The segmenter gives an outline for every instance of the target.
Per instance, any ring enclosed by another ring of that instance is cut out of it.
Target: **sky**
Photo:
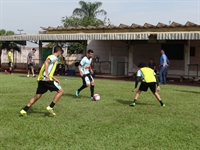
[[[164,23],[169,25],[170,22],[176,22],[182,24],[186,24],[187,20],[200,25],[200,0],[96,0],[103,3],[102,7],[99,9],[104,9],[107,13],[107,18],[109,18],[112,24],[118,26],[121,24],[132,25],[132,23],[143,25],[147,23],[154,25],[157,25],[159,22]],[[39,27],[47,27],[51,26],[53,27],[62,26],[61,18],[67,16],[71,16],[74,9],[79,7],[79,0],[0,0],[0,29],[13,30],[17,35],[21,32],[18,30],[24,30],[20,33],[32,34],[36,34],[43,30]],[[92,0],[85,0],[85,2],[95,2]],[[103,17],[99,15],[99,19],[103,19]]]

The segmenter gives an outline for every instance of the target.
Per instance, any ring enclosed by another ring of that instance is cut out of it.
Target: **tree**
[[[89,3],[82,1],[79,2],[80,8],[75,8],[73,12],[73,15],[68,17],[68,16],[62,18],[62,20],[61,20],[64,26],[65,27],[70,26],[75,27],[79,26],[83,26],[85,27],[89,25],[92,26],[106,25],[106,24],[110,23],[110,20],[106,18],[107,13],[105,10],[101,9],[98,9],[102,6],[102,2],[87,2]],[[69,53],[73,53],[75,50],[81,52],[83,51],[83,45],[82,43],[74,42],[69,42],[68,44],[69,46],[69,50],[68,48]],[[104,20],[101,20],[97,18],[100,15],[104,15]]]
[[[81,7],[82,8],[78,8],[74,9],[73,14],[73,15],[78,16],[82,18],[84,18],[91,21],[91,20],[98,21],[102,21],[96,18],[98,17],[96,16],[101,15],[105,15],[106,17],[107,13],[105,10],[101,9],[101,10],[98,9],[102,6],[102,2],[97,2],[91,3],[93,2],[87,2],[89,3],[82,1],[80,1],[79,4]]]
[[[17,51],[20,52],[20,48],[21,47],[17,46],[17,44],[13,42],[5,41],[6,42],[2,41],[4,42],[0,42],[0,58],[1,56],[3,48],[4,49],[8,50],[8,49],[12,48],[12,49]],[[6,31],[5,29],[1,29],[0,32],[0,36],[14,35],[15,33],[12,31]],[[0,60],[0,67],[1,65],[1,58]]]

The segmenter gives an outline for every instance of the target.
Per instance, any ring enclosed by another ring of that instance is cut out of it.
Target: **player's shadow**
[[[129,105],[134,101],[128,101],[120,99],[116,99],[117,102],[122,104],[125,105]],[[137,101],[136,104],[139,105],[152,105],[154,104],[140,102]]]
[[[31,107],[28,112],[28,113],[33,114],[33,113],[36,114],[43,114],[45,116],[51,116],[51,114],[46,111],[43,111],[34,109]]]
[[[174,90],[176,91],[189,93],[200,94],[200,92],[199,91],[195,91],[183,90]]]
[[[89,96],[79,95],[81,96],[76,97],[75,94],[69,93],[64,94],[62,95],[67,97],[74,98],[89,98]]]

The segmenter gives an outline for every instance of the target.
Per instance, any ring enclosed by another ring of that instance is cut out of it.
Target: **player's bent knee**
[[[58,92],[58,93],[63,94],[64,94],[64,90],[62,89],[61,88]]]
[[[90,84],[86,84],[87,87],[91,85]]]

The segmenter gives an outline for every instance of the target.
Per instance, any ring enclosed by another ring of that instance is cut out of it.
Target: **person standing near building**
[[[94,91],[94,80],[91,74],[93,74],[93,71],[91,66],[93,53],[93,50],[89,49],[87,52],[87,55],[85,57],[84,56],[80,62],[79,66],[78,64],[78,69],[83,82],[83,85],[78,89],[77,89],[75,93],[76,97],[78,97],[80,92],[87,87],[90,86],[91,95],[91,99],[93,99]]]
[[[30,77],[30,73],[31,71],[34,78],[35,76],[34,69],[34,65],[36,65],[34,60],[33,59],[35,55],[34,55],[36,51],[36,49],[34,48],[32,48],[32,51],[28,53],[27,58],[28,72],[27,77]]]
[[[6,70],[5,71],[6,74],[9,74],[10,72],[10,75],[13,75],[12,70],[13,72],[13,61],[14,63],[13,56],[13,50],[11,47],[8,51],[8,62],[9,70],[8,68],[9,72]]]
[[[148,89],[149,88],[161,105],[161,106],[165,107],[165,105],[162,101],[160,95],[156,92],[161,90],[160,89],[159,82],[155,73],[154,70],[148,67],[147,67],[145,63],[141,62],[138,66],[139,70],[137,72],[137,76],[135,84],[135,88],[131,91],[134,92],[135,92],[137,88],[139,80],[141,79],[142,81],[139,88],[136,93],[134,100],[130,105],[131,106],[135,106],[136,104],[136,102],[140,95],[142,91],[146,92]],[[157,84],[157,89],[156,87]]]
[[[65,59],[63,55],[64,51],[63,49],[62,52],[58,59],[58,62],[56,70],[57,75],[60,75],[65,74]]]
[[[166,84],[166,75],[168,67],[168,61],[167,63],[168,59],[166,55],[165,56],[165,52],[162,48],[161,52],[160,63],[160,68],[159,75],[160,83],[162,84]]]
[[[155,73],[157,73],[156,63],[154,62],[153,58],[150,58],[149,62],[148,67],[154,70]]]
[[[57,91],[57,93],[53,99],[49,106],[46,107],[46,110],[54,116],[56,115],[53,109],[53,108],[57,102],[58,102],[62,95],[63,95],[64,91],[60,85],[60,82],[53,76],[57,65],[57,61],[59,56],[62,52],[62,48],[60,46],[56,46],[55,48],[54,46],[54,54],[48,56],[43,65],[39,73],[38,78],[38,85],[35,96],[32,98],[30,100],[27,104],[20,112],[20,113],[22,116],[26,116],[29,109],[41,96],[49,90],[50,91]]]

